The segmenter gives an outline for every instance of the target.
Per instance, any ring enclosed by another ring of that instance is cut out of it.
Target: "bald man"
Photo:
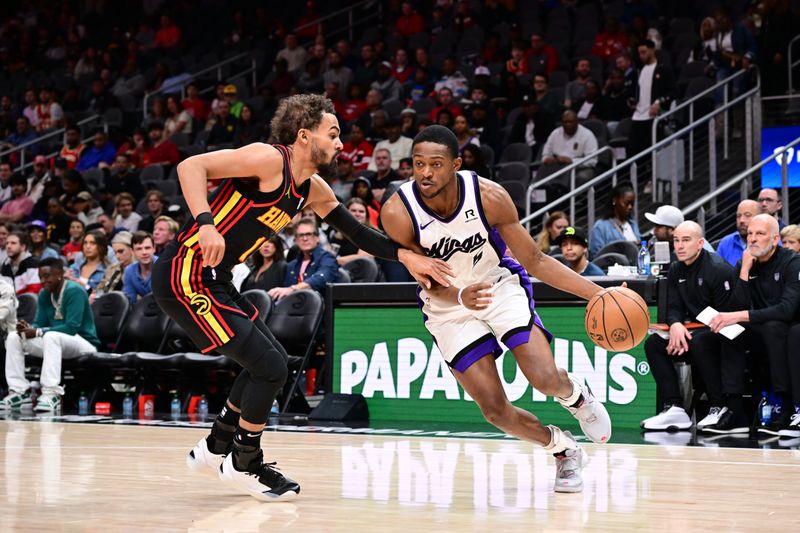
[[[749,223],[752,218],[760,213],[761,209],[758,202],[754,200],[743,200],[737,205],[736,222],[736,231],[727,236],[721,240],[717,248],[717,254],[721,256],[733,266],[736,266],[739,261],[742,257],[742,254],[747,246],[747,232]]]
[[[770,424],[759,428],[759,432],[789,437],[800,437],[800,350],[799,346],[800,324],[800,255],[779,246],[779,229],[777,220],[769,214],[761,214],[752,218],[749,224],[747,236],[748,247],[743,253],[735,288],[736,296],[744,302],[741,311],[721,313],[710,322],[711,331],[718,331],[723,327],[736,323],[747,324],[747,330],[744,336],[754,354],[767,354],[771,384],[781,403],[780,416]],[[768,391],[769,383],[763,383],[763,389]]]
[[[690,416],[683,408],[678,376],[673,361],[680,360],[691,362],[704,382],[711,407],[708,414],[697,425],[698,431],[716,433],[749,432],[749,425],[742,408],[743,379],[746,359],[744,350],[741,345],[712,332],[707,328],[688,330],[684,323],[697,321],[696,316],[708,306],[722,311],[739,308],[743,303],[735,300],[733,291],[736,275],[735,269],[716,254],[704,250],[704,240],[701,227],[696,222],[686,221],[676,226],[673,233],[674,250],[678,260],[671,264],[668,274],[668,299],[667,322],[670,327],[668,340],[653,334],[645,342],[645,352],[657,385],[660,413],[641,422],[641,426],[646,430],[689,429],[692,424]],[[720,367],[721,357],[726,363]]]

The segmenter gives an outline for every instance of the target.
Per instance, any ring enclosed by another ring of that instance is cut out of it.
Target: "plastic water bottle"
[[[646,240],[642,240],[640,250],[638,254],[638,275],[648,276],[651,274],[650,261],[650,254],[648,249]]]
[[[127,393],[123,400],[122,406],[123,418],[127,419],[131,419],[133,416],[133,399],[129,393]]]
[[[273,402],[270,413],[274,415],[278,415],[280,411],[280,407],[278,402],[276,398]]]
[[[175,393],[172,399],[171,404],[171,415],[172,419],[176,420],[180,418],[181,408],[181,403],[178,397],[178,393]]]
[[[89,400],[87,396],[82,390],[78,400],[78,414],[84,416],[89,414]]]
[[[766,426],[770,424],[772,416],[772,406],[768,400],[768,394],[765,390],[762,394],[762,398],[759,404],[759,409],[760,423],[762,426]]]
[[[205,396],[203,394],[197,404],[197,414],[200,420],[205,420],[208,416],[208,402]]]

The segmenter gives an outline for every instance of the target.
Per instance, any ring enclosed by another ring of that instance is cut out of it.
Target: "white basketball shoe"
[[[558,402],[577,419],[584,434],[594,443],[606,443],[611,437],[612,429],[610,417],[604,405],[595,398],[588,386],[571,374],[569,376],[575,387],[573,395],[576,399],[566,398],[557,398]],[[579,391],[583,398],[580,404],[572,406],[580,395],[574,393]]]
[[[209,450],[206,437],[203,437],[186,456],[186,463],[189,469],[197,473],[215,477],[219,476],[219,469],[222,463],[225,458],[226,454],[214,454]]]
[[[299,484],[280,473],[275,467],[275,463],[263,463],[261,459],[262,455],[260,452],[258,459],[251,464],[261,465],[251,471],[240,471],[235,468],[233,460],[233,453],[227,455],[219,469],[219,477],[223,482],[240,491],[250,495],[259,500],[267,502],[284,502],[294,500],[300,492]]]

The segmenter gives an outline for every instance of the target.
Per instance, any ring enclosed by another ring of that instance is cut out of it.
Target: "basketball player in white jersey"
[[[579,420],[582,431],[595,443],[605,443],[611,435],[611,421],[605,408],[580,381],[555,366],[550,346],[551,336],[534,310],[532,287],[526,271],[546,283],[587,300],[601,288],[540,251],[528,232],[520,225],[514,203],[502,187],[471,172],[459,171],[458,143],[453,133],[443,126],[430,126],[415,137],[412,150],[414,179],[402,185],[381,211],[382,224],[389,236],[400,245],[446,261],[455,273],[450,287],[436,286],[418,291],[425,324],[457,380],[478,405],[486,420],[510,435],[542,446],[555,456],[557,464],[555,490],[559,492],[580,492],[583,487],[581,471],[587,457],[571,434],[552,425],[545,426],[531,413],[512,405],[505,395],[494,360],[503,353],[498,340],[511,350],[520,368],[532,386],[548,396],[553,396]],[[505,255],[507,243],[519,263]]]

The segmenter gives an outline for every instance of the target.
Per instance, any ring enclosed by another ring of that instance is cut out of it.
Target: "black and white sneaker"
[[[239,471],[234,467],[233,453],[228,454],[219,469],[219,477],[223,482],[240,491],[250,495],[259,500],[267,502],[284,502],[294,500],[300,492],[300,487],[298,483],[286,477],[275,468],[276,463],[262,463],[263,454],[259,452],[258,458],[250,464],[254,465],[246,471]]]
[[[187,455],[186,460],[187,467],[192,471],[206,475],[218,476],[220,467],[226,455],[227,454],[214,454],[208,447],[207,438],[203,437],[193,448]]]
[[[789,424],[778,431],[778,435],[782,438],[795,438],[800,437],[800,411],[794,413],[790,419]]]
[[[720,416],[717,423],[705,426],[701,431],[705,433],[724,434],[749,434],[749,425],[745,416],[727,408]]]

